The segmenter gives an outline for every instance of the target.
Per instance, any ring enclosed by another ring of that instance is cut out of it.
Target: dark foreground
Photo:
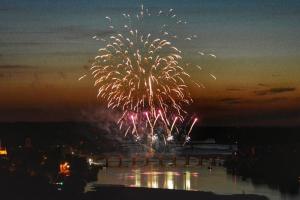
[[[111,200],[141,200],[139,199],[148,200],[153,200],[157,199],[168,198],[174,200],[190,199],[213,200],[269,200],[265,197],[256,195],[242,195],[244,194],[236,195],[218,195],[208,192],[187,191],[179,190],[156,189],[142,188],[131,188],[120,186],[99,186],[96,191],[92,192],[88,192],[84,194],[78,194],[75,190],[74,193],[54,192],[50,194],[42,194],[39,192],[26,193],[14,192],[14,188],[11,188],[11,191],[1,191],[1,199],[19,200],[23,199],[26,200],[54,200],[66,199],[79,200],[91,200],[102,199],[103,197],[107,198]]]

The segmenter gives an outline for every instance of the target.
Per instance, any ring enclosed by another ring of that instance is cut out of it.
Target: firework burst
[[[176,41],[181,40],[189,41],[198,37],[195,35],[191,35],[180,37],[167,29],[171,24],[162,24],[156,29],[159,31],[149,31],[143,27],[147,18],[154,18],[163,17],[172,20],[172,25],[183,25],[188,23],[185,20],[178,18],[172,9],[165,12],[161,10],[153,14],[142,6],[137,14],[132,16],[125,13],[122,14],[126,22],[118,31],[112,20],[109,16],[105,17],[108,23],[108,28],[114,30],[112,34],[107,38],[99,38],[95,35],[93,38],[104,42],[103,48],[101,48],[92,65],[88,74],[82,76],[79,80],[90,75],[94,80],[94,85],[98,90],[97,97],[107,104],[107,108],[121,110],[122,115],[117,122],[119,129],[123,131],[125,136],[133,135],[137,141],[146,138],[153,143],[161,137],[165,144],[174,140],[174,136],[178,135],[180,130],[179,126],[183,123],[187,114],[185,107],[193,102],[189,90],[189,84],[192,83],[200,87],[203,85],[192,80],[186,69],[190,64],[183,60],[184,54],[180,48],[176,46]],[[192,119],[189,130],[184,137],[185,138],[184,145],[190,138],[190,133],[198,118]],[[199,65],[195,67],[201,69]]]

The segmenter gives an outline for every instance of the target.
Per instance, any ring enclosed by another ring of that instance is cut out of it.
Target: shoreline
[[[164,198],[171,198],[173,200],[180,200],[188,198],[197,198],[203,200],[268,200],[268,197],[252,194],[238,194],[226,195],[216,194],[212,192],[192,191],[178,190],[164,189],[158,188],[132,187],[128,187],[121,185],[98,185],[95,187],[95,191],[89,191],[84,194],[84,199],[89,200],[93,199],[97,199],[104,196],[110,199],[130,200],[137,199],[150,200]]]

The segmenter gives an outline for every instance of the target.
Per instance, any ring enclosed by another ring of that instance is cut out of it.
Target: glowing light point
[[[185,143],[189,142],[191,139],[191,137],[190,136],[186,136],[185,141]]]
[[[152,142],[153,142],[157,141],[158,137],[156,134],[152,136]]]
[[[141,137],[138,135],[135,136],[135,141],[137,142],[141,140]]]
[[[167,142],[168,140],[169,142],[174,140],[174,137],[171,135],[170,134],[167,138]]]

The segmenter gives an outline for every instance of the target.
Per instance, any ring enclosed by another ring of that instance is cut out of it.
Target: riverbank
[[[139,199],[148,200],[153,200],[157,199],[168,198],[171,200],[194,199],[209,200],[269,200],[266,197],[257,195],[244,194],[224,195],[219,195],[209,192],[191,191],[177,190],[159,189],[141,188],[118,186],[108,186],[102,185],[104,186],[98,186],[95,191],[91,192],[87,192],[84,196],[85,200],[99,199],[101,197],[106,197],[112,200],[135,200],[133,199],[141,200]]]

